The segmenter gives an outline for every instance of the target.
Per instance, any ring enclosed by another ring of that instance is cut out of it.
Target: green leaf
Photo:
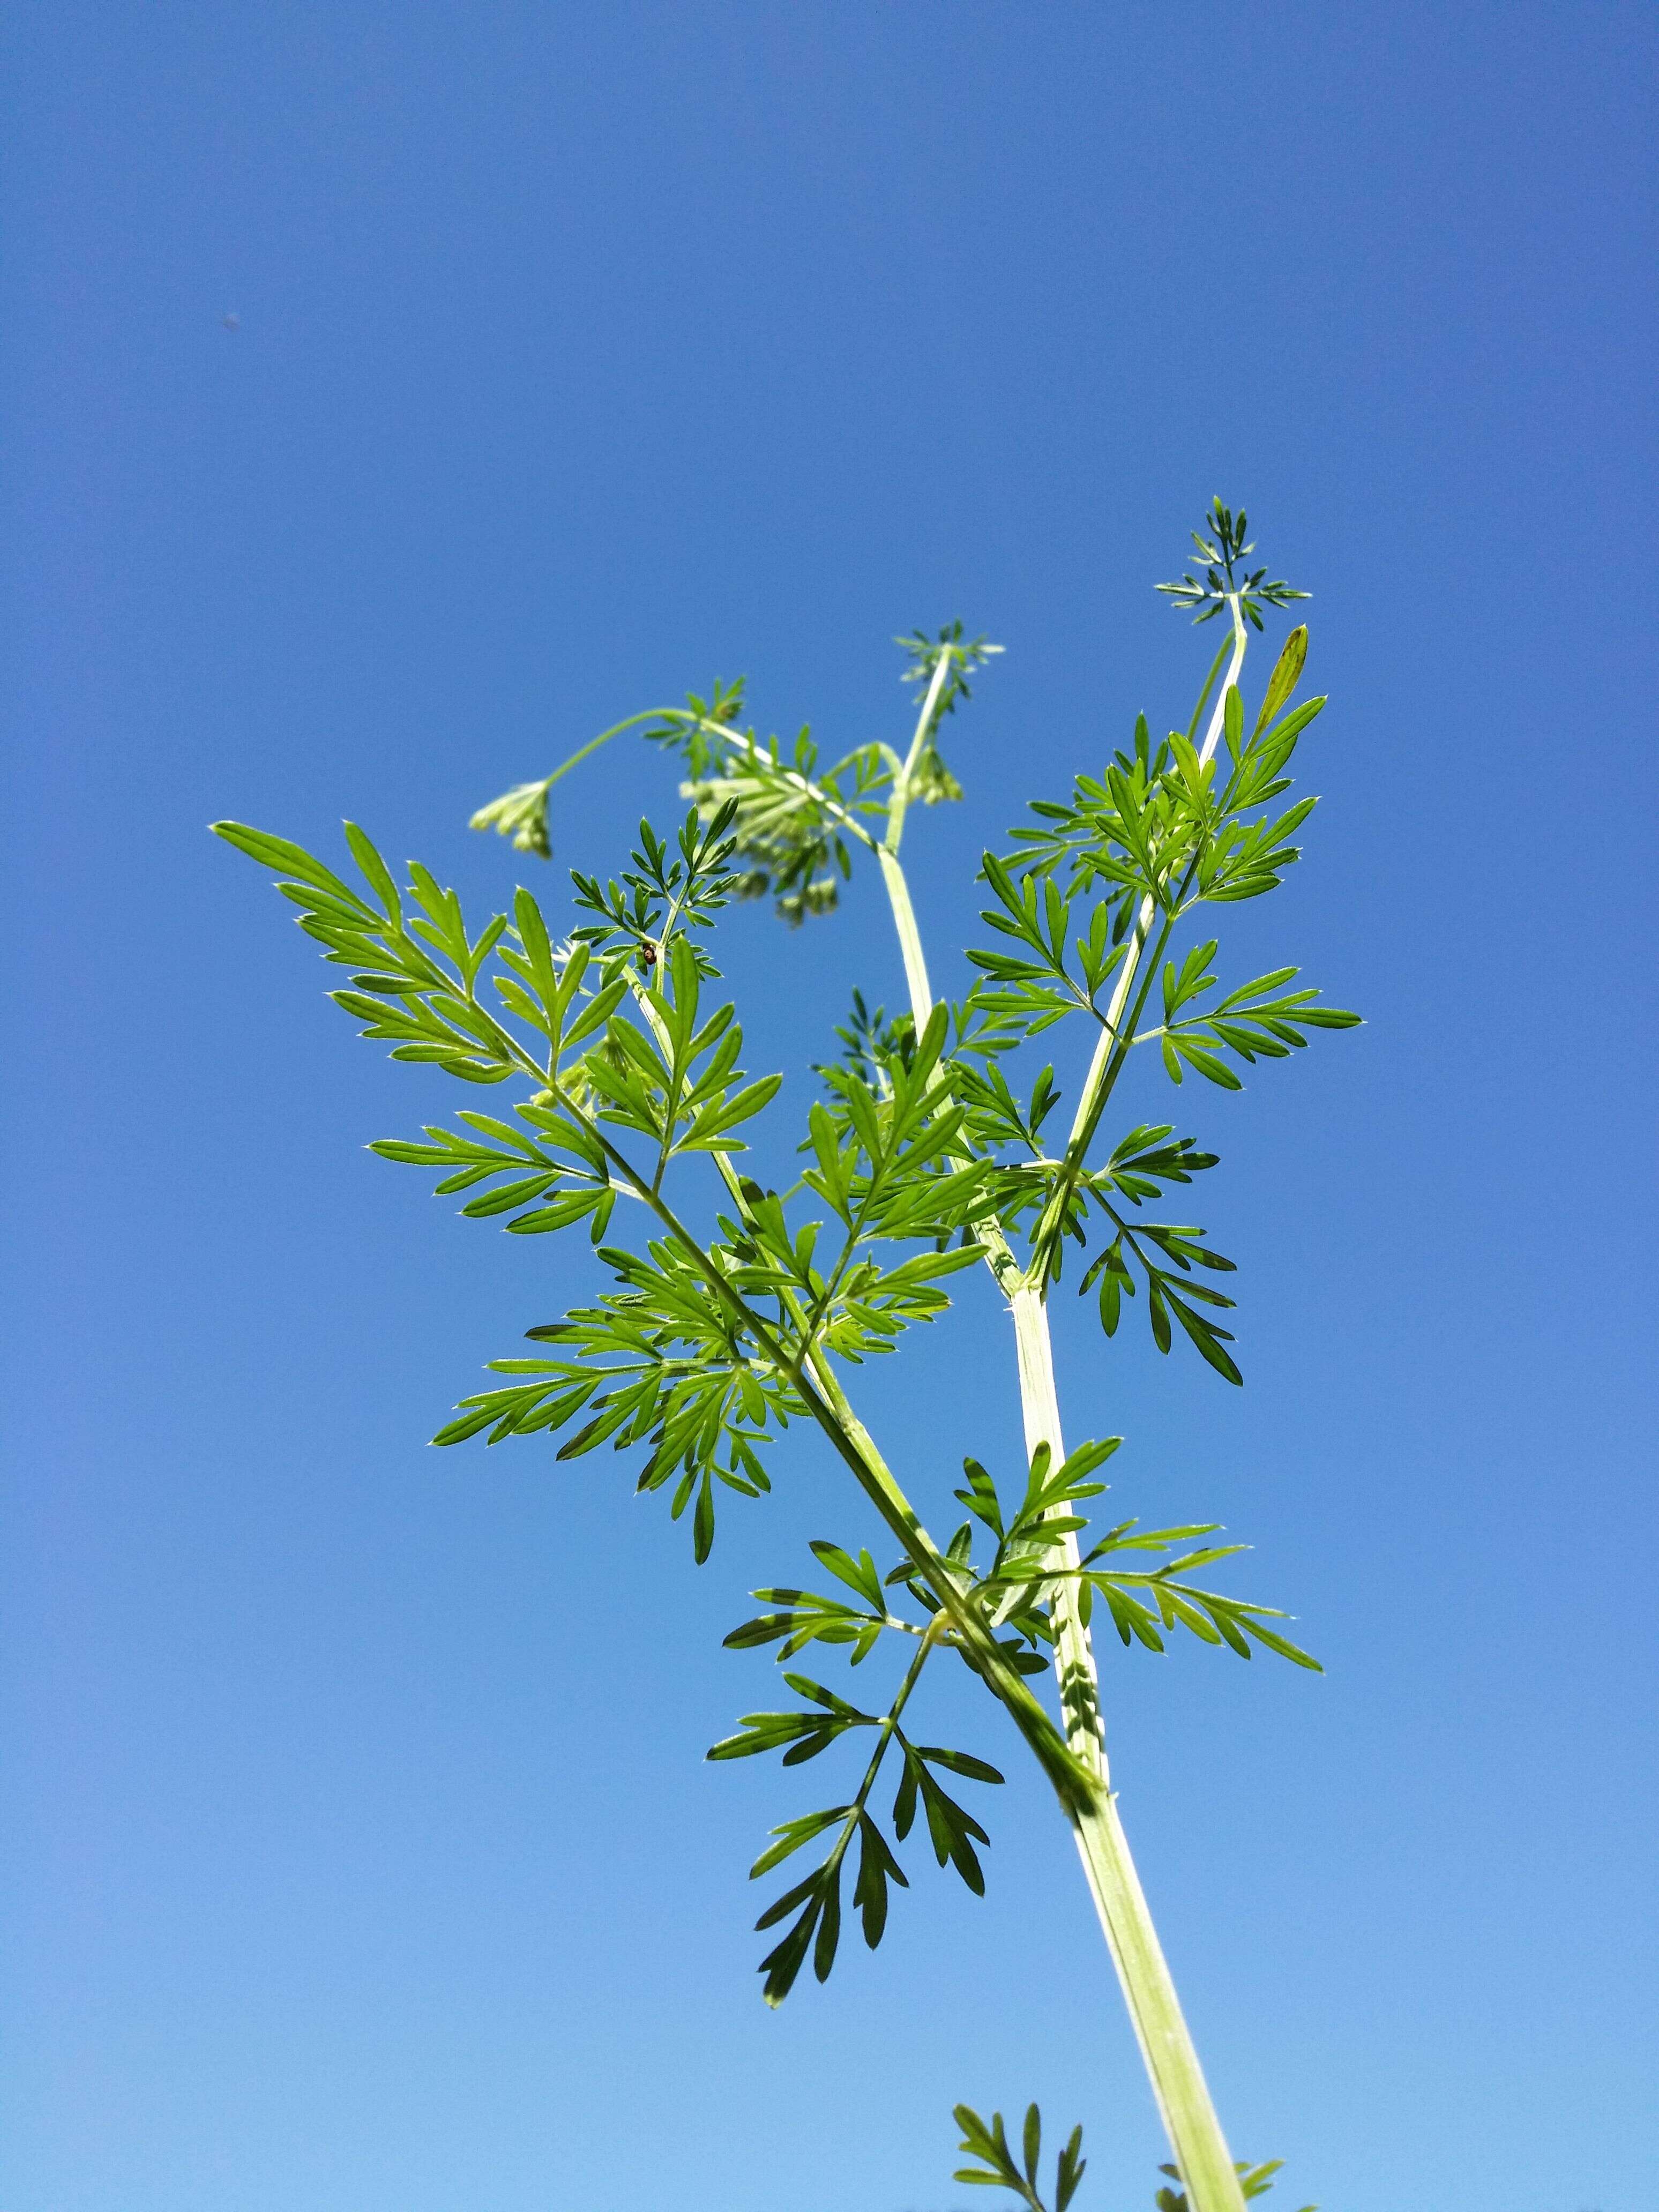
[[[611,1194],[603,1188],[590,1188],[572,1191],[552,1204],[528,1212],[507,1224],[509,1233],[528,1235],[559,1231],[589,1215],[610,1199]]]
[[[687,1132],[677,1139],[677,1150],[732,1149],[726,1133],[763,1109],[776,1094],[783,1080],[781,1075],[773,1074],[758,1079],[732,1098],[719,1101],[702,1112]]]
[[[1149,1317],[1154,1340],[1160,1352],[1167,1354],[1170,1347],[1171,1334],[1164,1296],[1159,1279],[1155,1274],[1148,1279]]]
[[[846,1805],[833,1807],[782,1824],[770,1832],[779,1839],[763,1852],[750,1869],[750,1879],[755,1879],[768,1872],[827,1828],[844,1820],[852,1808]]]
[[[813,1540],[809,1547],[830,1572],[878,1611],[884,1610],[884,1598],[880,1575],[868,1550],[861,1550],[856,1561],[834,1543]]]
[[[907,1887],[908,1881],[873,1821],[865,1814],[859,1819],[860,1862],[854,1902],[860,1912],[863,1935],[868,1948],[878,1948],[885,1927],[888,1906],[888,1881]]]
[[[347,841],[362,872],[378,895],[387,916],[394,924],[401,921],[402,904],[393,878],[376,848],[358,825],[349,821],[343,824]]]
[[[1059,1478],[1068,1486],[1068,1494],[1074,1496],[1079,1493],[1072,1486],[1085,1480],[1121,1448],[1123,1439],[1115,1437],[1098,1441],[1087,1442],[1073,1449],[1067,1456],[1059,1472]]]
[[[372,912],[347,885],[300,845],[232,821],[220,821],[211,825],[213,833],[265,866],[292,878],[312,889],[333,895],[345,911],[374,919]]]
[[[1308,644],[1308,631],[1305,625],[1298,625],[1287,635],[1272,673],[1252,736],[1258,736],[1275,719],[1294,691],[1304,665]]]
[[[933,1746],[916,1746],[915,1749],[918,1759],[941,1765],[968,1778],[991,1784],[1001,1784],[1006,1778],[989,1764],[970,1754]]]
[[[1071,2135],[1060,2155],[1060,2167],[1054,2177],[1054,2212],[1063,2212],[1077,2193],[1077,2188],[1088,2167],[1089,2161],[1083,2154],[1083,2129],[1077,2127],[1072,2130]]]

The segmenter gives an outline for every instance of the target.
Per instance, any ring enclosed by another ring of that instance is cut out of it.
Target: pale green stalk
[[[1067,1147],[1066,1167],[1079,1164],[1094,1133],[1109,1089],[1107,1080],[1109,1065],[1118,1052],[1123,1016],[1151,932],[1155,911],[1153,899],[1143,898],[1129,951],[1121,965],[1076,1110]],[[1248,635],[1237,594],[1228,596],[1233,629],[1232,655],[1225,683],[1218,693],[1199,757],[1205,765],[1212,758],[1224,727],[1226,695],[1237,683],[1247,648]]]
[[[487,830],[500,823],[504,828],[516,826],[522,835],[528,828],[532,795],[539,793],[541,807],[544,810],[548,793],[557,781],[617,736],[654,717],[655,709],[626,718],[580,746],[538,784],[522,785],[472,814],[469,826],[476,830]]]
[[[1194,2212],[1245,2212],[1242,2189],[1155,1929],[1109,1786],[1097,1666],[1090,1632],[1078,1612],[1078,1582],[1068,1577],[1054,1583],[1054,1661],[1066,1741],[1074,1757],[1099,1777],[1102,1786],[1092,1802],[1072,1800],[1066,1806],[1083,1866],[1163,2120]],[[1036,1282],[1019,1271],[1000,1229],[988,1223],[979,1234],[1013,1318],[1027,1453],[1046,1443],[1057,1466],[1065,1454],[1039,1252]],[[880,855],[919,1032],[932,1009],[919,932],[898,855],[909,776],[941,690],[949,651],[942,654],[893,803]],[[1079,1103],[1067,1157],[1079,1164],[1103,1109],[1121,1025],[1152,930],[1154,902],[1144,901]],[[1231,665],[1205,738],[1201,758],[1212,757],[1224,726],[1225,691],[1237,682],[1247,641],[1237,599],[1230,602],[1235,631]],[[1075,1574],[1081,1562],[1075,1535],[1063,1539],[1064,1565]]]
[[[906,880],[896,851],[884,842],[877,848],[901,950],[916,1035],[920,1036],[932,1013],[933,1004],[919,931]]]
[[[896,779],[884,844],[896,857],[902,839],[912,780],[921,756],[930,738],[951,667],[951,650],[948,646],[942,650],[926,693],[908,750]]]
[[[1099,1774],[1103,1787],[1093,1804],[1066,1808],[1085,1875],[1164,2123],[1194,2212],[1243,2212],[1244,2199],[1139,1878],[1109,1783],[1099,1697],[1098,1674],[1089,1630],[1078,1616],[1075,1582],[1060,1581],[1054,1586],[1055,1664],[1068,1747]],[[1012,1298],[1027,1451],[1046,1442],[1057,1465],[1065,1454],[1046,1307],[1037,1289],[1024,1281]],[[1063,1540],[1066,1565],[1075,1570],[1079,1562],[1075,1536],[1068,1533]]]

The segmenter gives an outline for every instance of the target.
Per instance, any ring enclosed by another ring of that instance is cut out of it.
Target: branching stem
[[[1060,1230],[1060,1223],[1136,1030],[1139,1014],[1172,928],[1176,908],[1168,913],[1151,961],[1142,967],[1147,944],[1152,934],[1157,904],[1149,895],[1142,899],[1128,955],[1122,962],[1073,1118],[1065,1162],[1036,1236],[1040,1266],[1046,1270],[1046,1255]],[[1212,760],[1224,729],[1227,692],[1237,684],[1247,648],[1248,633],[1237,594],[1228,598],[1232,623],[1231,659],[1224,684],[1218,695],[1199,757],[1202,765]],[[1132,993],[1137,994],[1133,1012],[1126,1024],[1125,1018]]]
[[[973,1665],[1008,1711],[1065,1804],[1080,1807],[1092,1802],[1098,1791],[1094,1772],[1074,1759],[1040,1702],[1000,1647],[978,1611],[965,1601],[955,1577],[848,1401],[821,1346],[812,1345],[796,1382],[807,1411],[833,1446],[935,1595]],[[671,1209],[660,1193],[652,1188],[595,1120],[554,1080],[549,1086],[559,1103],[604,1152],[613,1173],[646,1201],[710,1290],[781,1375],[791,1372],[790,1354],[774,1328],[752,1308]]]
[[[834,1867],[842,1859],[857,1829],[903,1711],[945,1627],[945,1615],[936,1615],[925,1629],[912,1631],[921,1640],[887,1714],[878,1724],[878,1739],[859,1790],[848,1809],[848,1817],[832,1850],[829,1864]]]
[[[1052,1585],[1056,1670],[1066,1744],[1076,1761],[1098,1778],[1100,1787],[1088,1802],[1062,1800],[1150,2080],[1194,2212],[1244,2212],[1243,2193],[1138,1876],[1109,1784],[1096,1663],[1090,1633],[1079,1612],[1079,1547],[1069,1531],[1062,1540],[1065,1574]],[[1065,1455],[1043,1284],[1047,1272],[1040,1228],[1032,1274],[1022,1273],[998,1224],[987,1223],[978,1231],[988,1262],[1008,1302],[1013,1320],[1027,1456],[1045,1443],[1056,1466]],[[1079,1175],[1125,1052],[1124,1013],[1135,996],[1130,1036],[1173,923],[1167,920],[1138,993],[1135,987],[1156,915],[1153,900],[1143,901],[1130,953],[1123,962],[1074,1121],[1060,1185]],[[932,1010],[920,937],[897,853],[903,824],[901,787],[879,855],[911,994],[917,1034]],[[1231,667],[1212,715],[1200,757],[1212,757],[1224,726],[1226,690],[1237,683],[1247,645],[1243,620],[1235,597]],[[931,696],[911,750],[914,758],[933,703]]]

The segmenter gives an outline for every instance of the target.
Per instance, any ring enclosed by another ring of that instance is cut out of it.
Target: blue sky
[[[782,1778],[700,1763],[702,1747],[769,1697],[765,1662],[719,1649],[746,1591],[866,1528],[810,1445],[696,1573],[660,1506],[609,1455],[561,1467],[550,1448],[425,1447],[483,1363],[594,1285],[577,1251],[459,1221],[368,1139],[410,1131],[449,1103],[439,1079],[388,1066],[320,998],[324,975],[256,872],[204,833],[233,814],[312,842],[352,814],[480,905],[534,865],[468,836],[467,814],[620,714],[746,671],[768,727],[811,720],[829,745],[902,726],[894,631],[960,616],[1008,647],[951,731],[965,804],[915,825],[918,905],[942,975],[978,931],[972,873],[1030,797],[1060,792],[1147,713],[1183,722],[1212,631],[1197,636],[1151,590],[1217,490],[1313,593],[1312,678],[1334,702],[1311,741],[1310,859],[1237,927],[1238,972],[1285,958],[1366,1018],[1240,1097],[1182,1092],[1181,1111],[1224,1156],[1201,1212],[1241,1266],[1243,1393],[1126,1336],[1107,1348],[1074,1300],[1057,1322],[1068,1421],[1115,1432],[1113,1504],[1223,1521],[1255,1547],[1238,1586],[1290,1607],[1329,1673],[1108,1655],[1115,1771],[1146,1877],[1232,2139],[1334,2212],[1638,2212],[1659,2193],[1652,2091],[1653,23],[1629,7],[80,6],[15,13],[6,31],[3,404],[10,867],[4,1712],[7,2212],[946,2212],[951,2106],[1040,2100],[1091,2148],[1080,2212],[1149,2201],[1156,2124],[1060,1820],[1032,1790],[997,1808],[983,1903],[928,1863],[875,1957],[762,2008],[745,1870],[764,1828],[806,1801]],[[794,937],[758,908],[725,936],[755,1065],[787,1069],[797,1112],[853,985],[901,988],[875,887]],[[869,1419],[941,1519],[960,1453],[1018,1447],[1004,1325],[978,1291],[900,1367],[865,1382]],[[673,810],[663,761],[644,747],[565,786],[556,868],[621,859],[634,821]],[[995,1757],[995,1729],[945,1693],[938,1722]]]

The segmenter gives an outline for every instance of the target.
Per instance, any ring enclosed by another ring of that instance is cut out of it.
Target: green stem
[[[1236,649],[1236,635],[1224,641],[1212,663],[1195,706],[1188,734],[1189,742],[1196,743],[1199,724],[1209,702],[1216,680],[1230,652]]]
[[[1212,757],[1224,728],[1226,692],[1237,686],[1248,647],[1248,635],[1238,593],[1230,594],[1228,600],[1232,626],[1231,661],[1225,683],[1218,698],[1199,757],[1206,763]]]
[[[1098,1774],[1103,1786],[1093,1803],[1066,1808],[1085,1873],[1163,2119],[1194,2212],[1243,2212],[1243,2201],[1231,2160],[1135,1868],[1109,1783],[1099,1702],[1098,1675],[1088,1629],[1079,1616],[1079,1586],[1074,1578],[1056,1583],[1050,1612],[1055,1632],[1055,1664],[1068,1748]],[[1046,1306],[1037,1286],[1027,1282],[1012,1300],[1028,1456],[1046,1442],[1056,1466],[1065,1456]],[[1062,1546],[1066,1568],[1074,1572],[1081,1565],[1076,1537],[1068,1531]]]
[[[920,934],[904,873],[895,850],[885,842],[877,849],[901,950],[916,1036],[920,1036],[933,1012],[933,1005]]]
[[[884,837],[877,849],[899,940],[916,1036],[920,1036],[934,1006],[919,931],[904,873],[898,860],[913,775],[934,721],[951,666],[951,647],[943,647],[924,699],[907,756],[896,774]]]
[[[851,1407],[825,1356],[815,1348],[811,1362],[817,1390],[805,1392],[810,1405],[819,1394],[834,1416],[834,1424],[820,1421],[909,1554],[921,1565],[931,1589],[940,1601],[964,1652],[1010,1711],[1066,1807],[1091,1803],[1098,1793],[1097,1770],[1077,1760],[1018,1671],[1010,1667],[978,1612],[963,1603],[957,1585]]]
[[[920,1634],[921,1640],[886,1716],[878,1725],[878,1741],[861,1784],[849,1810],[849,1817],[831,1855],[831,1863],[838,1863],[844,1856],[864,1812],[902,1711],[938,1640],[945,1616],[939,1613]]]
[[[567,774],[617,736],[640,723],[662,719],[665,714],[674,710],[652,709],[629,716],[583,744],[545,778],[541,787],[544,793]],[[489,827],[489,816],[490,810],[485,807],[472,817],[469,826],[476,830]]]
[[[1244,2212],[1241,2187],[1155,1929],[1109,1786],[1096,1663],[1089,1630],[1079,1613],[1079,1552],[1073,1533],[1062,1540],[1066,1579],[1057,1581],[1050,1610],[1055,1633],[1055,1664],[1066,1745],[1077,1763],[1098,1778],[1100,1789],[1089,1798],[1061,1797],[1154,2094],[1194,2212]],[[1028,1456],[1046,1442],[1056,1465],[1065,1455],[1040,1256],[1034,1279],[1021,1272],[998,1224],[982,1224],[979,1239],[1012,1314]],[[1152,926],[1154,903],[1148,899],[1140,910],[1135,948],[1124,963],[1068,1149],[1067,1164],[1079,1168],[1115,1078],[1114,1051]],[[932,1009],[920,936],[897,850],[903,823],[901,810],[879,853],[919,1032]],[[1232,683],[1243,658],[1243,624],[1235,604]],[[1204,747],[1208,758],[1223,727],[1224,689]]]
[[[977,1611],[965,1603],[955,1577],[848,1401],[822,1347],[804,1338],[811,1376],[805,1374],[763,1317],[751,1308],[672,1210],[658,1188],[645,1180],[591,1115],[564,1091],[555,1068],[542,1069],[507,1031],[499,1033],[515,1062],[545,1087],[604,1153],[612,1182],[647,1204],[696,1267],[705,1283],[782,1375],[791,1376],[809,1413],[831,1443],[932,1589],[967,1656],[1010,1713],[1065,1804],[1088,1804],[1097,1790],[1092,1770],[1079,1765],[1019,1672],[1012,1668]],[[738,1179],[723,1152],[716,1161],[741,1213],[747,1212]],[[659,1038],[666,1035],[647,994],[636,987],[636,994]]]
[[[1166,915],[1149,962],[1145,959],[1154,904],[1149,898],[1144,905],[1097,1042],[1058,1175],[1032,1239],[1037,1279],[1047,1282],[1049,1257],[1061,1234],[1068,1200],[1081,1175],[1090,1148],[1137,1030],[1139,1018],[1174,926],[1174,915]],[[1126,1003],[1133,988],[1136,996],[1125,1020]]]
[[[1139,973],[1156,912],[1156,902],[1148,894],[1141,902],[1129,952],[1121,964],[1077,1106],[1062,1169],[1034,1240],[1040,1255],[1045,1255],[1059,1232],[1058,1224],[1133,1038],[1141,1007],[1173,926],[1174,910],[1166,921],[1146,975]],[[1232,623],[1231,658],[1226,681],[1217,698],[1200,755],[1201,764],[1212,760],[1224,729],[1226,695],[1238,682],[1248,645],[1248,634],[1237,595],[1229,599]],[[1125,1012],[1139,985],[1134,1012],[1126,1024]],[[1204,694],[1206,698],[1217,672],[1213,667]]]
[[[1064,1803],[1088,1803],[1097,1793],[1094,1775],[1075,1760],[1043,1707],[1008,1659],[977,1610],[966,1602],[955,1576],[848,1400],[821,1346],[812,1346],[808,1356],[811,1374],[799,1373],[796,1382],[806,1410],[828,1438],[933,1593],[970,1662],[1007,1709]],[[753,1310],[656,1190],[653,1189],[594,1119],[568,1095],[556,1079],[546,1085],[558,1103],[605,1153],[613,1173],[652,1209],[709,1289],[757,1345],[780,1375],[789,1375],[793,1365],[786,1347],[766,1320]]]
[[[950,672],[954,649],[946,644],[941,649],[921,709],[908,751],[896,779],[884,842],[886,848],[896,856],[902,840],[912,778],[939,713],[939,704]]]

